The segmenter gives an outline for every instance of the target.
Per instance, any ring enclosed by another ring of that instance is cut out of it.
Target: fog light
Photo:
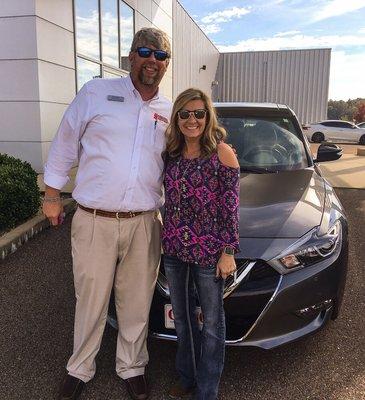
[[[333,303],[333,299],[328,299],[321,302],[311,306],[298,310],[294,313],[298,316],[302,317],[314,314],[331,307]]]

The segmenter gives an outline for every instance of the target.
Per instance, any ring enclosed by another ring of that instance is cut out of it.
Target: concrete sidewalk
[[[332,162],[321,163],[320,167],[326,179],[330,182],[333,187],[340,188],[365,189],[365,156],[360,156],[348,154],[343,154],[340,159]]]
[[[365,146],[340,144],[339,146],[343,149],[343,156],[338,160],[319,164],[321,170],[324,176],[330,183],[333,187],[338,188],[365,189],[365,156],[357,156],[357,149],[365,149]],[[311,143],[311,149],[314,156],[316,155],[319,145]]]

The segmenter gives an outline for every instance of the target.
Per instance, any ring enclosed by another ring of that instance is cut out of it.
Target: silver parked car
[[[318,122],[313,124],[303,125],[303,130],[309,140],[316,143],[320,143],[324,141],[338,142],[351,143],[357,143],[365,146],[365,128],[361,128],[351,122],[339,120],[325,120],[327,121]]]

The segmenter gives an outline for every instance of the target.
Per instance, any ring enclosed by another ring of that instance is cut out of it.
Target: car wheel
[[[323,133],[319,132],[315,132],[312,136],[312,141],[315,143],[320,143],[324,141],[325,139]]]
[[[361,145],[365,145],[365,135],[363,135],[360,137],[359,144]]]

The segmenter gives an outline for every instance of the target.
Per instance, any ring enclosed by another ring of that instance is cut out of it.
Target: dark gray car
[[[341,304],[346,276],[348,252],[347,222],[343,209],[333,189],[322,176],[318,162],[339,159],[342,150],[334,144],[324,144],[319,147],[316,161],[312,159],[310,151],[295,114],[287,106],[274,104],[232,103],[216,103],[216,108],[220,121],[227,128],[229,142],[235,147],[241,168],[240,195],[240,245],[242,252],[236,255],[237,273],[226,280],[224,305],[226,317],[227,345],[256,346],[268,349],[293,341],[318,330],[329,320],[337,318]],[[171,340],[176,339],[167,283],[164,272],[162,255],[161,267],[150,315],[150,331],[154,337]],[[203,319],[197,301],[197,318]]]
[[[323,144],[319,147],[316,160],[312,159],[307,140],[303,134],[295,114],[286,105],[246,103],[216,103],[216,108],[220,121],[228,132],[228,141],[236,150],[241,169],[240,192],[240,241],[241,253],[236,255],[237,273],[227,278],[225,284],[224,303],[226,319],[226,343],[230,345],[253,346],[269,349],[293,341],[318,330],[330,320],[338,318],[346,278],[348,254],[348,228],[344,211],[332,187],[322,176],[318,162],[335,160],[341,157],[342,149],[334,144]],[[153,337],[169,340],[176,340],[169,290],[165,276],[162,255],[159,274],[150,314],[150,331]],[[112,300],[108,320],[115,326],[115,314]],[[202,317],[197,299],[197,318],[202,321]]]

